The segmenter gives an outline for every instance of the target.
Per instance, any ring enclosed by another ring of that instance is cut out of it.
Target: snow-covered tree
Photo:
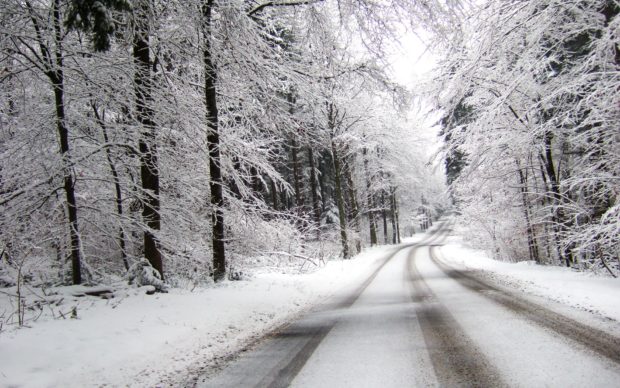
[[[568,2],[542,0],[523,3],[488,1],[473,9],[472,26],[459,45],[452,46],[443,67],[439,104],[446,113],[445,128],[451,157],[464,157],[468,161],[453,184],[464,213],[479,224],[497,255],[518,260],[525,258],[545,262],[560,262],[565,265],[606,265],[609,259],[617,257],[618,241],[609,234],[615,209],[618,189],[616,163],[618,140],[613,129],[618,123],[617,97],[613,91],[618,85],[617,22],[618,4],[612,1]]]

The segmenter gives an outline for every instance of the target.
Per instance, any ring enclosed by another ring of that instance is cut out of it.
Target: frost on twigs
[[[151,294],[155,292],[167,292],[167,288],[158,271],[153,268],[147,260],[145,257],[131,266],[127,273],[128,284],[140,287],[145,286],[153,286],[147,290],[147,294]]]

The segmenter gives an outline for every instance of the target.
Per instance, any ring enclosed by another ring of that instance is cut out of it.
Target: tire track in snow
[[[445,232],[450,229],[448,223],[441,223],[436,230],[430,232],[428,237],[421,241],[396,246],[382,258],[377,266],[353,292],[345,295],[336,302],[320,305],[300,319],[286,325],[281,326],[254,342],[242,352],[227,356],[218,368],[191,379],[187,386],[204,387],[285,387],[290,385],[325,338],[338,323],[340,314],[353,305],[375,279],[388,262],[403,249],[435,243],[445,237]],[[263,350],[253,351],[261,346]]]
[[[418,247],[413,247],[407,259],[405,275],[411,286],[411,298],[413,302],[419,304],[416,313],[437,379],[440,386],[502,387],[507,385],[501,380],[499,372],[491,365],[484,355],[468,337],[446,307],[439,302],[416,267],[414,260]]]
[[[465,287],[499,304],[538,325],[554,332],[579,344],[587,349],[616,363],[620,363],[620,338],[595,328],[591,327],[532,302],[526,300],[513,293],[501,289],[468,272],[456,269],[448,265],[437,257],[435,246],[430,248],[431,259],[446,275],[455,280]]]
[[[307,336],[308,338],[304,345],[296,349],[294,354],[284,360],[275,368],[270,371],[255,387],[266,387],[273,388],[288,387],[323,340],[337,323],[339,319],[335,318],[329,322],[317,327],[303,329],[301,333],[293,334],[296,336]],[[444,238],[447,227],[446,223],[441,223],[437,229],[425,240],[415,243],[401,245],[397,247],[383,259],[381,263],[359,287],[345,299],[331,308],[334,310],[343,310],[351,307],[365,290],[374,280],[387,263],[397,254],[404,249],[415,247],[428,245],[435,242],[439,239]],[[278,339],[292,336],[291,332],[300,331],[293,325],[286,328],[281,332],[273,334],[274,338]]]

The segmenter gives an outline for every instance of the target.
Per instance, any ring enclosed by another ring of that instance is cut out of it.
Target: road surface
[[[200,377],[193,383],[198,387],[447,387],[457,386],[491,387],[620,387],[620,339],[618,334],[596,329],[521,296],[492,284],[475,274],[456,270],[442,261],[439,247],[448,226],[443,224],[435,234],[420,243],[399,245],[382,260],[377,268],[358,288],[271,335],[218,371]]]

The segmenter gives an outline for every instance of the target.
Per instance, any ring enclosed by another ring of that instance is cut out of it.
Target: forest
[[[530,260],[540,264],[561,265],[581,270],[595,270],[616,277],[620,274],[620,103],[618,96],[620,85],[620,26],[618,16],[620,4],[616,1],[491,1],[469,20],[464,39],[454,41],[430,90],[435,90],[436,102],[443,110],[442,129],[445,141],[447,177],[452,197],[470,229],[470,238],[479,246],[483,246],[497,259],[513,261]]]
[[[314,265],[333,256],[348,258],[360,251],[363,245],[397,242],[411,221],[401,224],[398,212],[417,213],[424,195],[438,199],[425,204],[426,212],[436,212],[442,202],[441,178],[433,180],[423,156],[410,151],[414,134],[405,119],[409,93],[389,79],[383,57],[385,42],[394,36],[402,22],[386,24],[396,5],[410,15],[419,11],[406,2],[390,5],[295,1],[262,3],[251,1],[19,1],[2,1],[2,79],[0,193],[0,233],[3,282],[11,286],[22,279],[39,284],[97,284],[125,278],[138,284],[177,285],[215,281],[242,276],[244,267],[275,260]]]
[[[111,283],[120,279],[159,289],[243,278],[247,267],[272,265],[317,266],[333,257],[350,258],[369,245],[400,243],[401,239],[429,226],[436,217],[452,209],[466,226],[470,244],[489,250],[497,260],[524,261],[620,274],[620,100],[619,2],[612,0],[453,1],[292,0],[274,1],[235,0],[0,0],[0,285],[9,287],[23,282],[38,286]],[[413,91],[393,81],[387,51],[403,32],[423,28],[428,46],[440,59],[434,73]],[[408,112],[420,98],[442,117],[437,123],[444,146],[430,158],[420,138],[421,124],[408,120]],[[444,159],[446,174],[436,169],[439,158]]]

